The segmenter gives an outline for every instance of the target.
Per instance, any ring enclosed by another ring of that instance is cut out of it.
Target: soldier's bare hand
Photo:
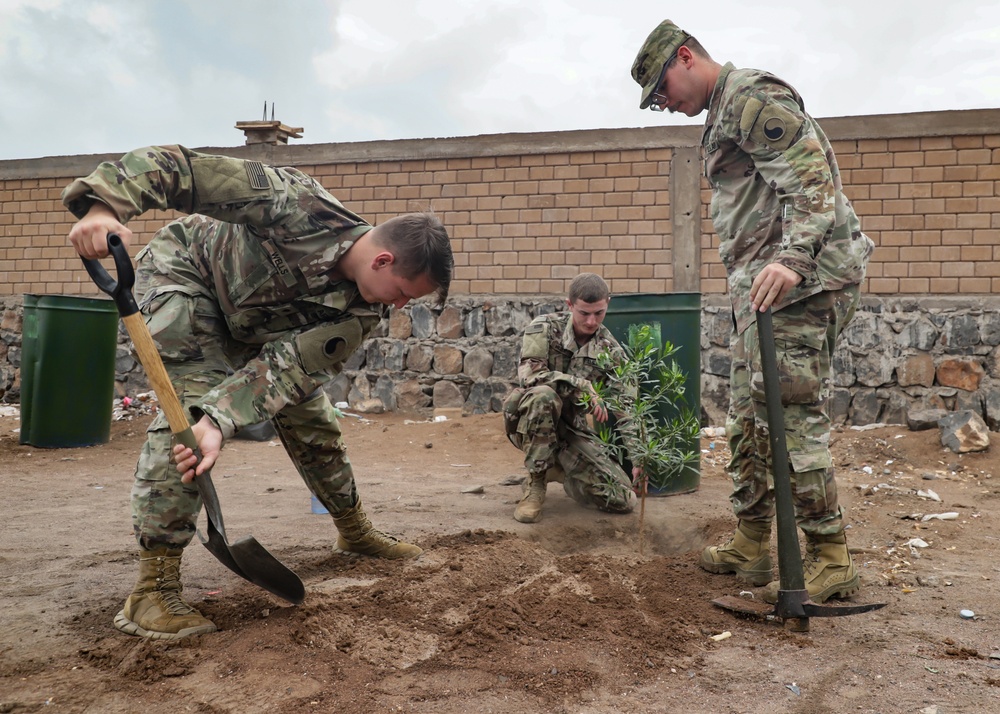
[[[201,475],[210,470],[220,455],[223,441],[223,434],[208,416],[204,416],[191,428],[198,443],[201,458],[200,463],[196,454],[188,447],[182,444],[178,444],[173,447],[173,461],[178,472],[182,474],[182,482],[186,484],[191,482],[197,475]]]
[[[764,267],[754,280],[751,288],[750,295],[752,310],[764,312],[772,305],[780,302],[794,286],[798,285],[803,279],[801,275],[788,267],[777,263],[770,263]]]
[[[606,421],[608,417],[608,413],[607,408],[595,390],[591,387],[589,387],[590,399],[590,409],[596,421],[602,423]]]
[[[80,256],[89,259],[100,259],[108,255],[107,237],[110,232],[118,234],[126,248],[132,239],[132,232],[120,222],[110,207],[102,203],[95,202],[89,210],[86,216],[78,221],[70,231],[68,238]]]

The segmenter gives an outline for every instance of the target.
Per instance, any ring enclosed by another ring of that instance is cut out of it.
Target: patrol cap
[[[652,31],[643,44],[631,68],[631,76],[642,88],[639,109],[645,109],[651,104],[651,95],[661,84],[667,62],[679,48],[691,37],[670,20],[664,20]]]

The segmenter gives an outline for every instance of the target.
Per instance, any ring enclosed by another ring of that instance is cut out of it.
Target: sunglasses
[[[676,50],[664,64],[657,89],[650,95],[651,102],[648,107],[651,111],[657,112],[661,112],[665,111],[667,96],[660,91],[665,91],[666,85],[666,75],[667,71],[676,58]]]

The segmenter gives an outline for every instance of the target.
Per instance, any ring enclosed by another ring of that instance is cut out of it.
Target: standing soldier
[[[754,311],[772,309],[797,523],[806,534],[805,582],[814,603],[858,592],[860,579],[848,550],[829,448],[831,365],[836,340],[855,312],[873,243],[860,229],[860,223],[843,190],[836,157],[820,125],[805,111],[802,98],[790,85],[769,73],[716,63],[695,39],[668,20],[657,26],[643,43],[630,72],[641,88],[640,109],[679,111],[690,117],[708,110],[702,141],[707,178],[712,188],[711,213],[727,275],[733,311],[731,394],[727,431],[732,457],[729,467],[734,486],[731,500],[739,523],[732,538],[724,545],[705,548],[700,566],[713,573],[731,573],[756,586],[770,583],[763,598],[775,603],[779,584],[772,581],[769,543],[774,510],[773,488],[768,482],[769,443]]]
[[[204,458],[198,466],[191,450],[179,445],[173,449],[176,467],[171,465],[171,434],[162,412],[153,421],[137,464],[131,502],[134,532],[140,548],[140,578],[114,623],[121,631],[160,640],[215,631],[216,626],[181,598],[180,560],[194,533],[202,503],[191,481],[214,465],[224,442],[242,428],[271,420],[292,461],[309,488],[329,510],[339,533],[335,551],[389,558],[413,558],[422,550],[373,528],[363,509],[332,404],[321,386],[342,370],[344,362],[382,318],[386,304],[401,308],[412,299],[435,293],[443,303],[451,281],[453,259],[447,232],[432,214],[398,216],[374,227],[350,211],[311,178],[294,169],[199,153],[177,145],[135,150],[70,184],[63,192],[63,203],[79,219],[68,236],[82,258],[97,259],[107,255],[107,234],[117,232],[127,246],[132,232],[123,224],[151,209],[176,210],[190,215],[164,226],[137,256],[139,305],[179,397],[195,423],[192,428]]]
[[[609,287],[601,277],[592,273],[582,273],[572,281],[567,302],[569,310],[535,318],[524,331],[518,374],[520,384],[506,399],[503,407],[506,433],[511,442],[525,453],[525,465],[529,473],[524,495],[515,509],[514,519],[524,523],[536,523],[541,517],[548,480],[562,480],[564,489],[576,502],[614,513],[626,513],[632,511],[636,499],[630,479],[619,465],[609,457],[587,420],[588,411],[598,423],[607,421],[609,412],[594,390],[593,383],[605,377],[597,365],[597,356],[607,351],[620,358],[625,356],[619,344],[603,323],[610,299]],[[583,395],[589,395],[590,408],[583,406]],[[625,414],[614,414],[616,419],[625,419]]]

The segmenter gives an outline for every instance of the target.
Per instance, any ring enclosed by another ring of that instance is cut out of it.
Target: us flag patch
[[[255,189],[269,189],[270,185],[262,163],[258,161],[251,160],[245,162],[245,165],[251,187]]]

